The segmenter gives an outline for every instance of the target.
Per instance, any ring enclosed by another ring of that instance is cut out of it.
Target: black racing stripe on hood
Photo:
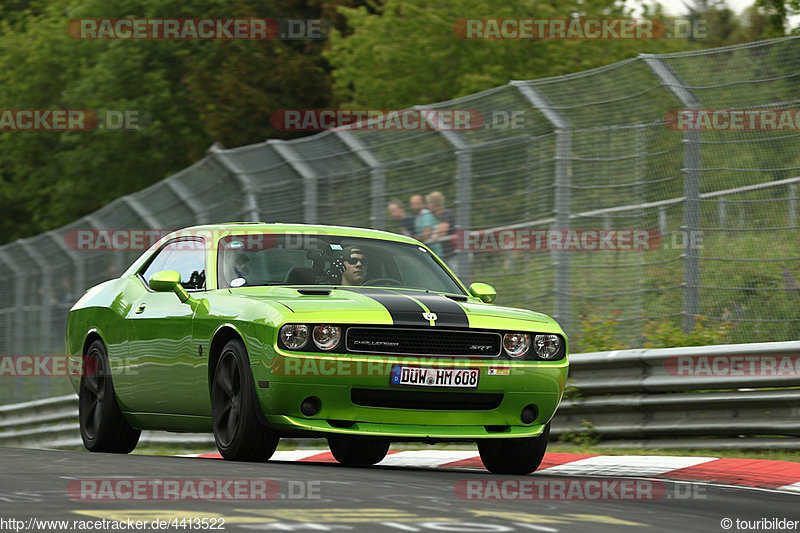
[[[469,320],[463,307],[456,302],[444,296],[433,294],[414,292],[398,292],[409,296],[419,301],[432,312],[437,315],[436,326],[456,328],[469,328]]]
[[[378,289],[366,288],[349,287],[344,290],[349,290],[368,297],[376,301],[385,307],[391,315],[394,325],[415,326],[430,326],[429,321],[424,318],[425,309],[409,297],[395,292],[386,291]]]

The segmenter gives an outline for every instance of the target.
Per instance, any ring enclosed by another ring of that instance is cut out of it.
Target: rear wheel
[[[550,429],[549,422],[540,436],[531,438],[479,440],[477,444],[482,462],[489,471],[495,474],[513,474],[524,475],[534,472],[541,463],[547,447]]]
[[[93,452],[128,453],[135,448],[142,432],[132,427],[124,418],[116,400],[106,349],[102,341],[98,339],[91,344],[83,358],[83,370],[79,390],[79,421],[81,436],[85,447]]]
[[[213,431],[217,447],[222,457],[228,460],[264,462],[272,456],[280,439],[271,429],[263,425],[258,419],[256,410],[260,408],[256,396],[246,349],[240,340],[235,339],[228,342],[223,349],[215,371],[211,389]]]
[[[350,465],[372,465],[381,461],[387,454],[390,443],[385,440],[381,440],[332,437],[328,439],[330,449],[334,458],[340,463]]]

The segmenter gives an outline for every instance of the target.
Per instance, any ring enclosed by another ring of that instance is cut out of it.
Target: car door
[[[150,289],[148,281],[154,273],[165,270],[175,270],[181,274],[181,284],[192,295],[199,298],[205,290],[206,250],[203,238],[192,237],[173,240],[165,244],[143,268],[137,276],[145,289],[132,303],[127,319],[130,365],[136,369],[135,382],[135,393],[125,406],[132,411],[189,415],[202,414],[208,403],[208,389],[196,386],[206,369],[192,337],[193,311],[189,304],[182,303],[174,292],[156,292]]]

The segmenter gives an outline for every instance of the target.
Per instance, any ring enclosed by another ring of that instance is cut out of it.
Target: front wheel
[[[328,439],[330,449],[334,458],[340,463],[348,465],[373,465],[381,461],[387,454],[390,443],[384,440],[363,439],[355,438],[336,438],[332,437]]]
[[[479,453],[484,466],[493,474],[525,475],[534,472],[540,465],[547,447],[550,429],[549,422],[540,436],[531,438],[478,440]]]
[[[256,396],[247,353],[244,345],[240,340],[236,339],[228,342],[223,349],[214,374],[211,390],[213,432],[218,450],[224,459],[229,460],[262,462],[268,460],[276,449],[279,438],[272,430],[259,422],[256,410],[260,408]]]
[[[96,339],[89,347],[83,358],[83,367],[79,390],[79,423],[81,436],[85,447],[92,452],[129,453],[135,448],[142,432],[132,427],[123,416],[116,400],[106,349],[102,341]]]

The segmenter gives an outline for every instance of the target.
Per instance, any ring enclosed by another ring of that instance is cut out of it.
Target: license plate
[[[393,365],[391,376],[391,385],[408,386],[441,387],[454,388],[465,388],[472,389],[477,388],[481,369],[471,368],[439,368]]]

